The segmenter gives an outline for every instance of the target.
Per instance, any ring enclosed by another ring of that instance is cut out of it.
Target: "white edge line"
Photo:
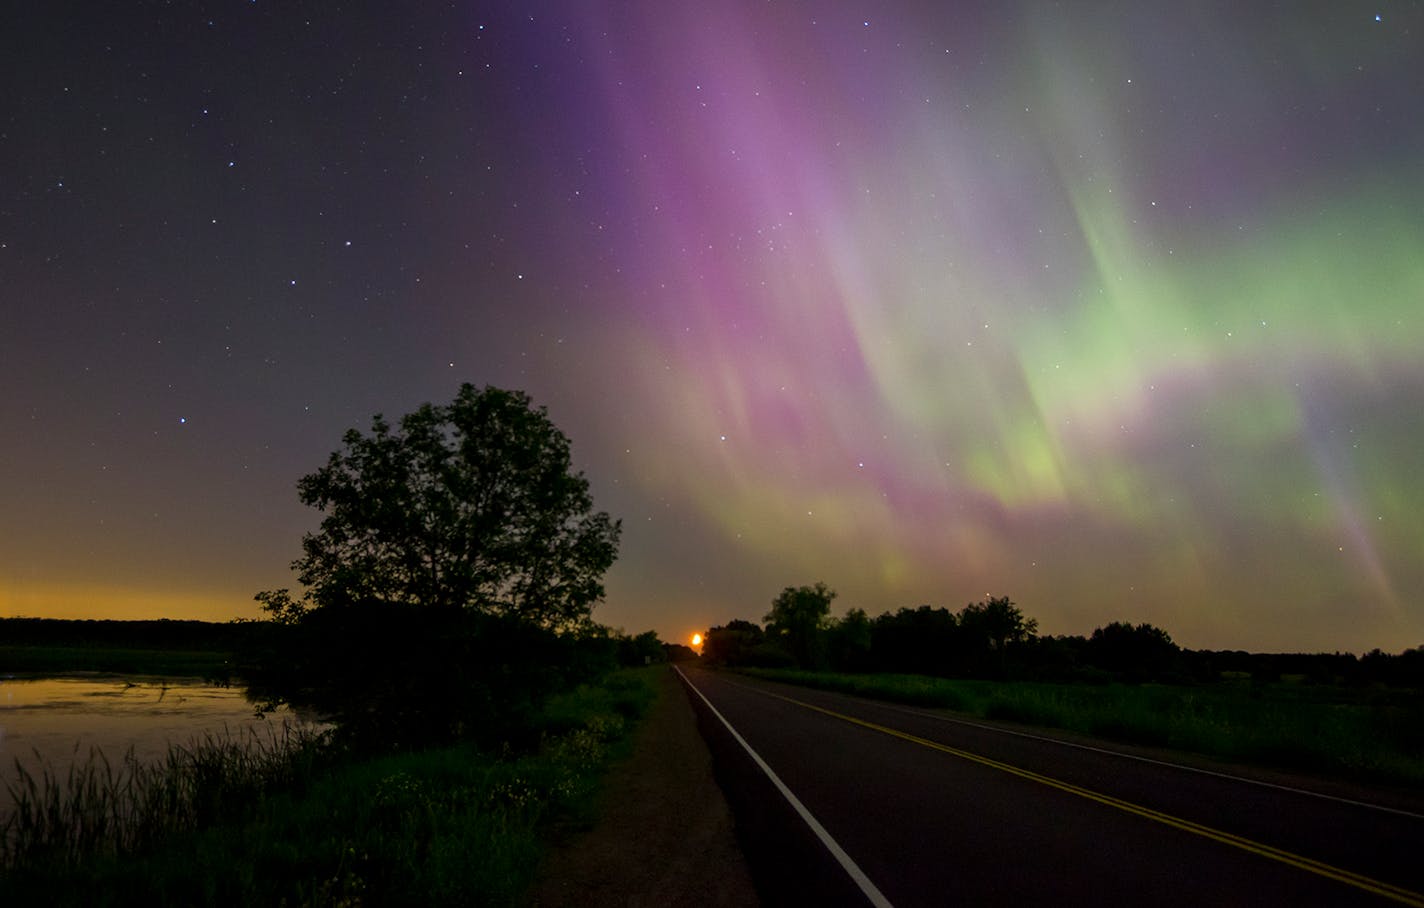
[[[962,725],[986,731],[1020,737],[1209,776],[1231,781],[1339,803],[1345,805],[1389,813],[1413,819],[1424,820],[1424,814],[1383,805],[1310,790],[1133,754],[1118,750],[1073,742],[1051,737],[978,723],[945,715],[941,713],[907,707],[889,702],[846,694],[836,691],[820,691],[862,700],[888,710],[953,724]],[[750,685],[738,685],[754,690]]]
[[[893,908],[892,904],[870,880],[866,875],[761,757],[697,687],[687,677],[680,668],[673,666],[688,686],[723,724],[735,739],[787,800],[793,808],[876,908]]]

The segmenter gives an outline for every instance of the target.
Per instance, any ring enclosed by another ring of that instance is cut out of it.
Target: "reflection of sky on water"
[[[8,785],[17,779],[16,762],[32,773],[48,764],[58,778],[64,778],[73,764],[97,748],[115,765],[131,747],[140,760],[156,760],[174,746],[210,734],[255,732],[264,740],[293,718],[284,709],[259,720],[241,687],[222,687],[173,679],[130,679],[93,675],[38,679],[0,679],[0,811],[9,807]]]

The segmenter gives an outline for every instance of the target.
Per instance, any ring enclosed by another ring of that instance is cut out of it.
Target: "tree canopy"
[[[423,405],[394,425],[377,415],[368,435],[352,429],[324,466],[298,481],[299,499],[325,513],[318,530],[302,538],[303,556],[292,564],[309,591],[297,600],[286,589],[257,593],[274,631],[248,659],[251,688],[263,701],[309,706],[334,719],[348,739],[366,746],[400,746],[511,733],[548,693],[614,664],[620,643],[590,621],[592,606],[603,596],[602,576],[616,556],[620,524],[592,507],[588,481],[571,467],[569,441],[523,392],[464,384],[449,406]],[[663,655],[654,635],[628,643],[639,660]]]
[[[1180,650],[1166,631],[1147,623],[1133,624],[1123,621],[1115,621],[1094,630],[1086,645],[1086,651],[1093,664],[1104,670],[1118,674],[1130,680],[1143,680],[1173,672]]]
[[[758,624],[741,619],[733,619],[724,626],[715,626],[708,629],[704,635],[701,657],[706,663],[720,665],[756,665],[766,667],[783,667],[790,664],[789,658],[780,650],[767,645],[764,632]]]
[[[797,664],[803,667],[812,667],[823,658],[821,632],[825,628],[836,593],[821,581],[812,586],[787,587],[773,601],[771,610],[764,618],[768,636],[785,647]]]
[[[994,652],[1001,654],[1009,644],[1020,643],[1032,638],[1037,633],[1037,620],[1026,618],[1020,609],[1007,597],[990,597],[984,602],[967,604],[959,615],[959,625],[970,633],[986,641]]]
[[[292,565],[319,605],[365,600],[466,609],[557,628],[583,621],[604,592],[601,579],[616,557],[620,523],[593,509],[587,478],[572,470],[569,440],[523,392],[464,384],[449,406],[423,405],[393,426],[377,414],[367,435],[350,429],[324,467],[298,481],[300,501],[326,513],[319,530],[302,538],[303,556]]]

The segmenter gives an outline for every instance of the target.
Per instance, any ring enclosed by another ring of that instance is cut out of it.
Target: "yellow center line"
[[[1181,818],[938,742],[759,688],[760,692],[792,704],[865,728],[939,751],[1181,830],[1201,836],[1417,908],[1424,908],[1424,895],[1281,849]]]

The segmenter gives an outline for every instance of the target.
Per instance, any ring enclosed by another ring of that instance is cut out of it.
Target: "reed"
[[[375,756],[338,753],[321,745],[232,750],[219,742],[187,747],[149,770],[130,758],[111,768],[99,754],[71,774],[87,793],[67,796],[70,779],[43,773],[24,780],[25,817],[9,823],[25,844],[12,848],[0,870],[0,905],[117,906],[270,904],[307,905],[518,905],[536,873],[548,841],[593,820],[601,778],[610,762],[629,747],[629,733],[654,693],[651,677],[661,667],[623,671],[552,699],[538,718],[539,733],[526,745],[490,752],[469,744]],[[112,803],[128,804],[126,837],[115,832]]]
[[[136,850],[161,837],[192,830],[216,818],[241,814],[263,790],[291,787],[310,777],[329,739],[326,733],[308,726],[285,723],[281,727],[258,731],[209,733],[172,748],[157,762],[144,762],[130,749],[115,762],[97,748],[75,757],[66,773],[60,774],[47,764],[35,773],[16,760],[15,780],[7,785],[12,808],[0,821],[0,870],[26,865],[69,866],[97,855],[109,855]]]

